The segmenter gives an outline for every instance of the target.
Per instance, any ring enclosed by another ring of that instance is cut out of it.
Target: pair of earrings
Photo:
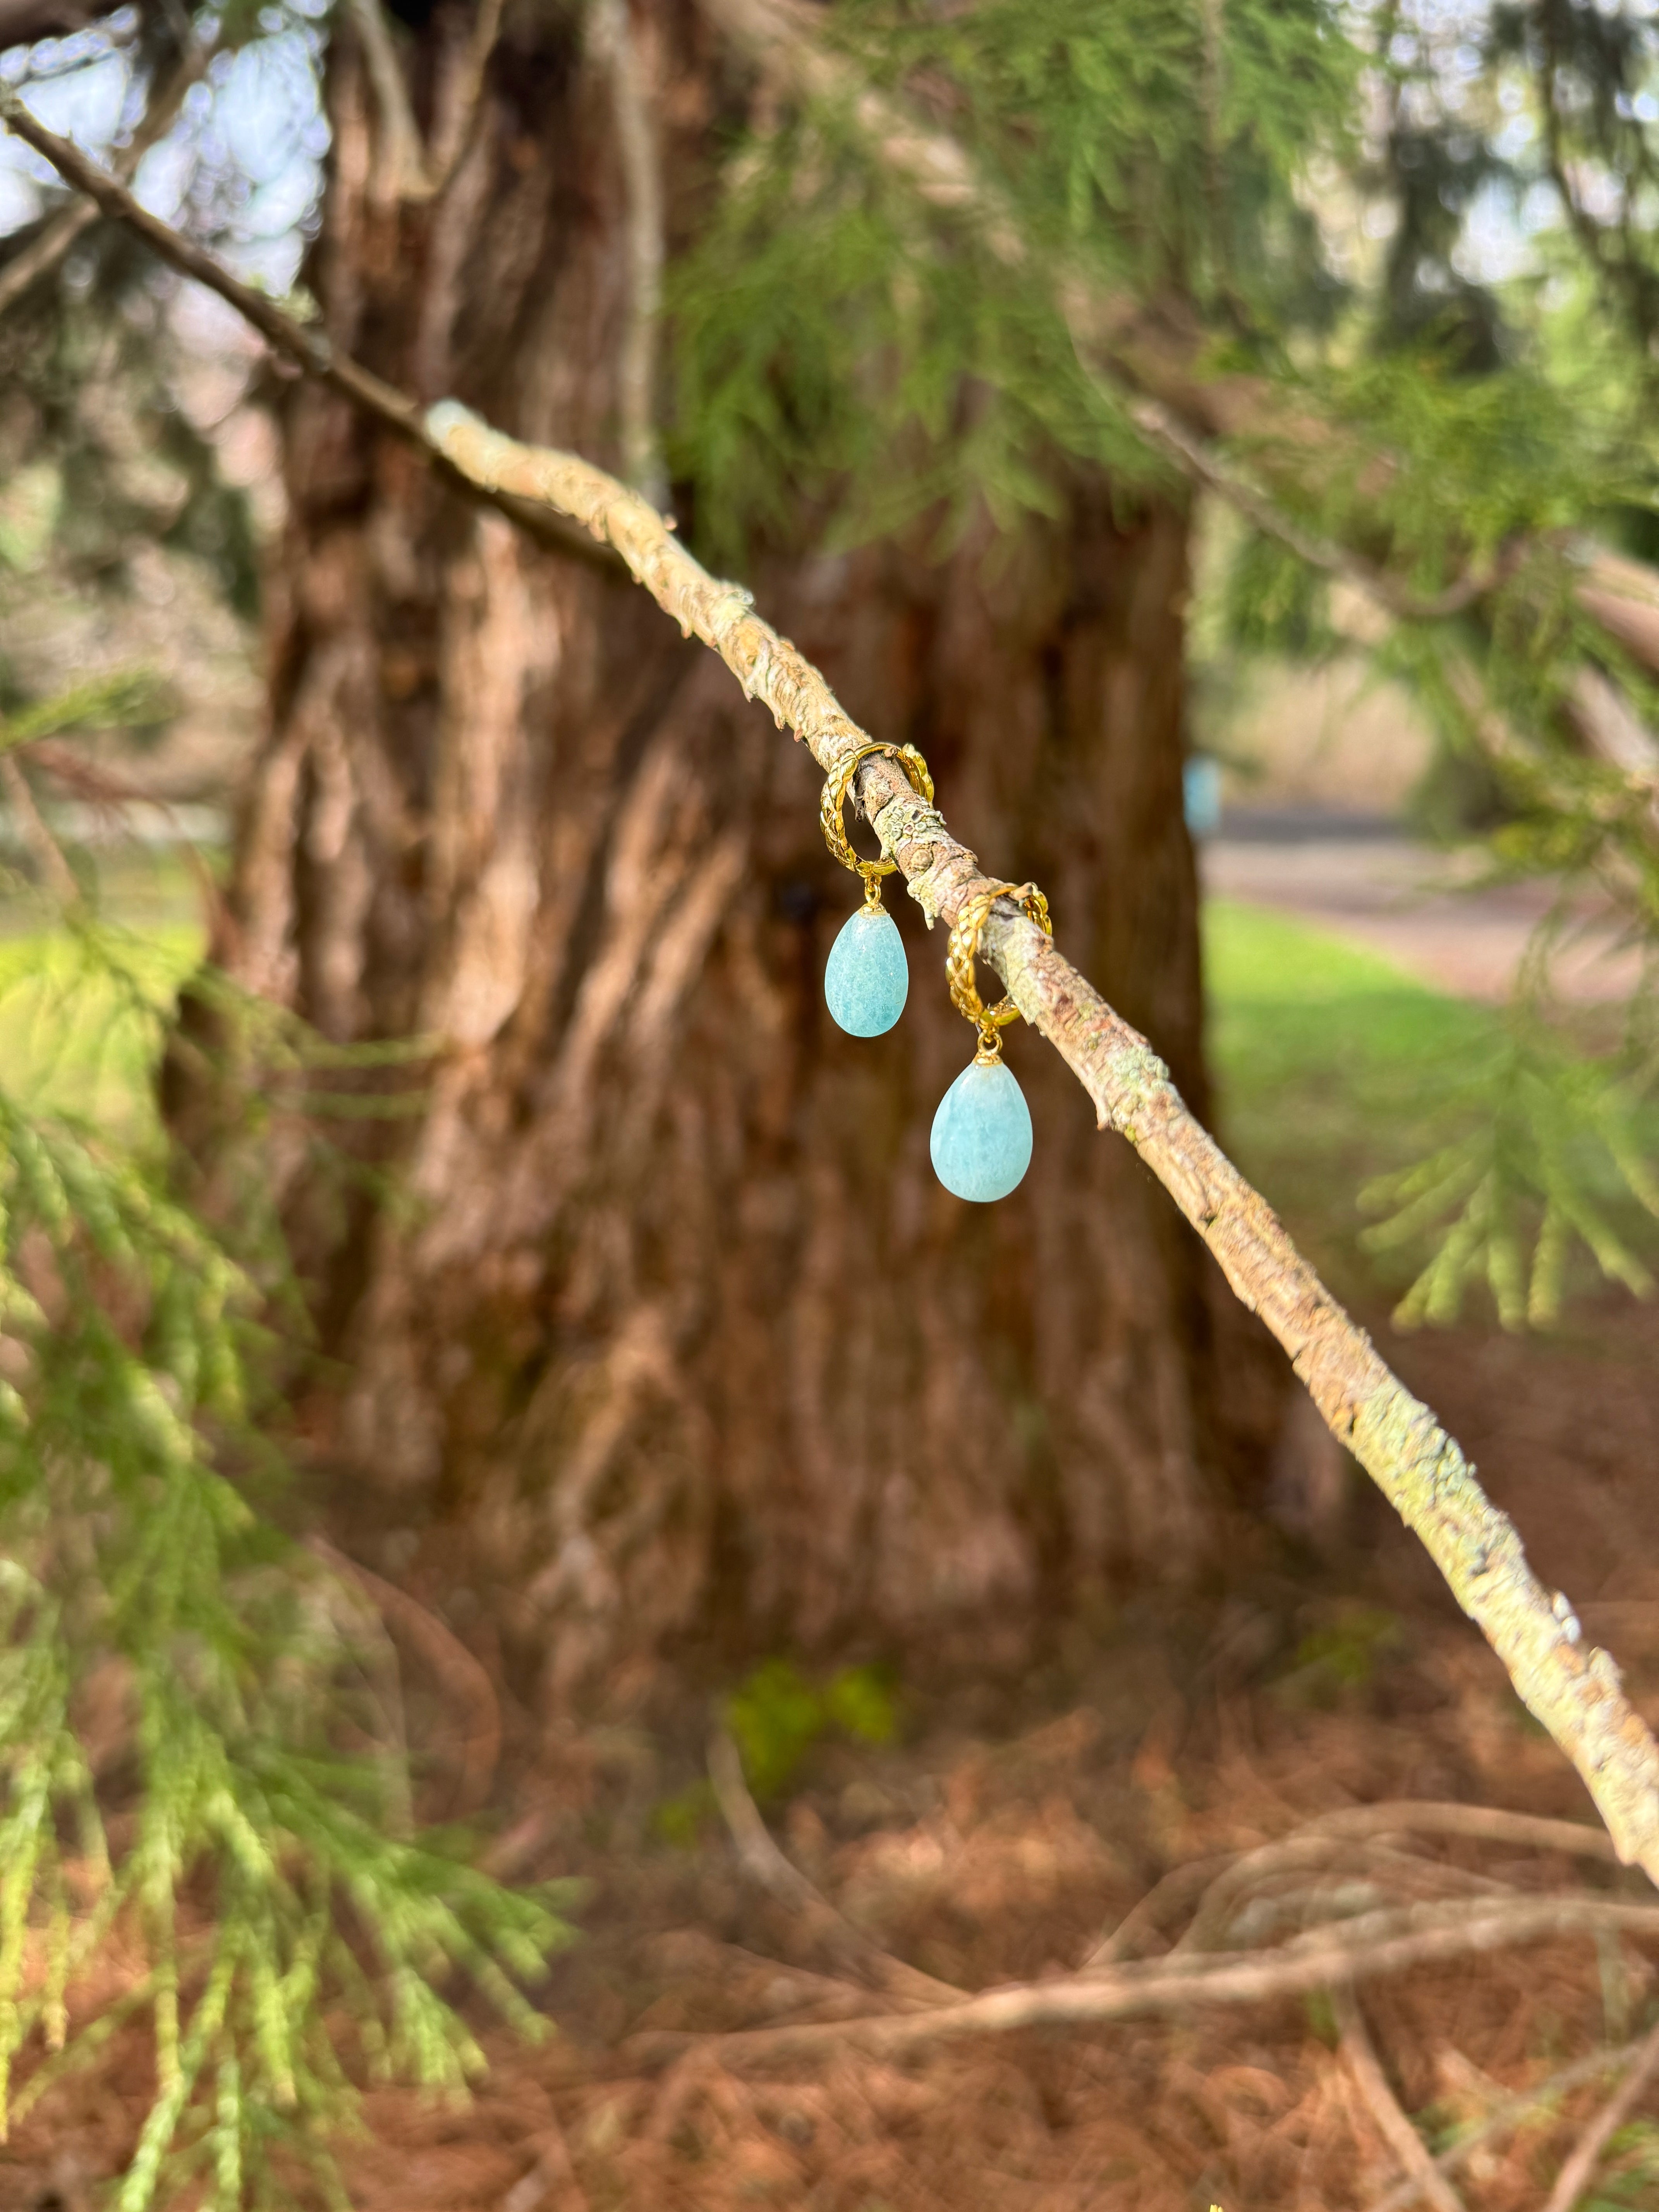
[[[1011,997],[988,1010],[975,988],[975,960],[979,935],[994,900],[1013,896],[1047,933],[1053,935],[1046,900],[1035,885],[994,884],[974,895],[951,928],[945,972],[953,1003],[978,1032],[975,1056],[947,1091],[933,1117],[929,1152],[939,1180],[955,1195],[975,1202],[991,1202],[1012,1193],[1027,1171],[1032,1151],[1032,1126],[1024,1093],[1001,1057],[1001,1030],[1018,1013]],[[829,1011],[842,1029],[861,1038],[882,1035],[896,1024],[908,998],[908,964],[897,927],[881,902],[881,879],[896,868],[891,859],[862,860],[846,839],[843,807],[854,772],[861,760],[878,752],[898,762],[918,795],[931,805],[935,791],[926,762],[915,746],[872,743],[857,749],[823,784],[820,820],[830,854],[863,881],[864,902],[838,933],[826,967],[824,986]]]

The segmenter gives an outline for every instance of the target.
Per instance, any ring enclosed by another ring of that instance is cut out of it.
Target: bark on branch
[[[1334,1434],[1360,1462],[1427,1549],[1462,1606],[1491,1642],[1523,1702],[1573,1761],[1620,1856],[1659,1881],[1659,1747],[1625,1696],[1612,1657],[1585,1644],[1570,1604],[1532,1573],[1513,1523],[1486,1498],[1462,1450],[1398,1379],[1293,1246],[1277,1218],[1184,1105],[1163,1061],[1019,908],[1006,899],[992,907],[980,944],[1024,1015],[1059,1051],[1095,1104],[1098,1123],[1132,1143],[1214,1254],[1235,1293],[1277,1336]],[[573,454],[525,447],[495,432],[453,401],[426,414],[137,206],[129,194],[0,88],[0,117],[99,204],[130,224],[173,266],[216,289],[290,359],[428,451],[515,519],[550,509],[612,549],[661,608],[720,655],[744,690],[802,739],[827,775],[868,741],[811,663],[755,613],[747,591],[709,575],[641,495]],[[890,763],[878,755],[861,763],[854,782],[859,801],[929,922],[950,923],[992,878]]]

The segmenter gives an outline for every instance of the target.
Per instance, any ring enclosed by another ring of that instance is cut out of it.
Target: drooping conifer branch
[[[1024,1016],[1058,1050],[1094,1103],[1099,1122],[1132,1142],[1214,1254],[1236,1295],[1273,1331],[1335,1437],[1364,1465],[1497,1652],[1522,1701],[1567,1753],[1589,1790],[1620,1856],[1659,1881],[1659,1747],[1624,1694],[1611,1656],[1586,1644],[1567,1599],[1538,1582],[1511,1522],[1486,1498],[1462,1450],[1398,1379],[1296,1249],[1275,1215],[1186,1108],[1161,1060],[1022,912],[1006,899],[992,908],[980,942]],[[744,690],[803,740],[827,775],[866,741],[813,665],[757,616],[746,590],[709,575],[646,499],[575,455],[526,447],[495,432],[453,401],[425,412],[218,267],[211,258],[137,206],[130,194],[0,89],[0,114],[71,182],[143,236],[169,264],[218,291],[289,358],[428,452],[515,520],[551,510],[613,550],[661,608],[720,655]],[[875,755],[859,766],[853,787],[928,921],[948,924],[992,878],[890,762]]]
[[[1532,541],[1518,538],[1433,592],[1420,592],[1373,559],[1310,528],[1287,506],[1331,471],[1339,452],[1352,447],[1352,433],[1317,415],[1304,392],[1291,405],[1266,376],[1239,370],[1206,374],[1202,359],[1214,333],[1183,306],[1165,301],[1149,309],[1134,297],[1104,290],[1091,270],[1061,263],[1051,270],[1055,301],[1082,368],[1143,440],[1193,484],[1208,490],[1310,567],[1358,589],[1391,620],[1440,621],[1479,604],[1516,571]],[[959,138],[912,111],[901,98],[863,82],[853,64],[825,46],[817,12],[793,0],[698,0],[704,13],[796,100],[832,104],[855,120],[877,160],[930,205],[950,210],[975,228],[994,258],[1010,269],[1029,265],[1030,248],[1012,208]],[[1577,604],[1648,667],[1659,672],[1659,631],[1649,611],[1659,596],[1659,575],[1583,541],[1569,548]],[[1273,474],[1242,470],[1223,449],[1235,441],[1273,456]],[[1387,469],[1387,455],[1362,457]]]

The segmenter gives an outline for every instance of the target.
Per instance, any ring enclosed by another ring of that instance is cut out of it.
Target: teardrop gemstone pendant
[[[894,1028],[908,999],[908,963],[897,926],[882,905],[881,878],[896,872],[897,863],[885,854],[875,860],[862,860],[848,843],[843,809],[854,775],[861,762],[874,754],[890,757],[902,768],[914,792],[931,806],[934,787],[925,762],[914,745],[866,741],[854,747],[827,777],[820,797],[820,823],[830,855],[863,881],[864,905],[842,928],[830,951],[824,975],[825,999],[833,1018],[846,1033],[862,1038],[875,1037]]]
[[[898,927],[878,898],[852,915],[840,932],[830,951],[824,975],[825,998],[833,1019],[849,1035],[867,1039],[887,1032],[898,1022],[908,999],[908,965]]]
[[[962,1073],[944,1096],[936,1112],[930,1138],[931,1160],[940,1182],[956,1196],[974,1202],[994,1202],[1011,1194],[1023,1179],[1032,1157],[1033,1138],[1030,1114],[1018,1080],[1000,1057],[981,1053]]]

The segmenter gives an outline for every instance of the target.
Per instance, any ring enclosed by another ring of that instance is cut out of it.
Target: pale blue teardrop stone
[[[833,945],[825,969],[824,988],[829,1011],[838,1025],[853,1036],[869,1038],[889,1031],[900,1018],[908,997],[908,963],[898,927],[884,908],[860,908],[846,922]]]
[[[955,1196],[978,1202],[995,1201],[1012,1192],[1025,1174],[1032,1154],[1032,1122],[1024,1095],[1012,1072],[1000,1060],[988,1066],[972,1061],[945,1093],[935,1115],[930,1140],[931,1159],[940,1181]]]

